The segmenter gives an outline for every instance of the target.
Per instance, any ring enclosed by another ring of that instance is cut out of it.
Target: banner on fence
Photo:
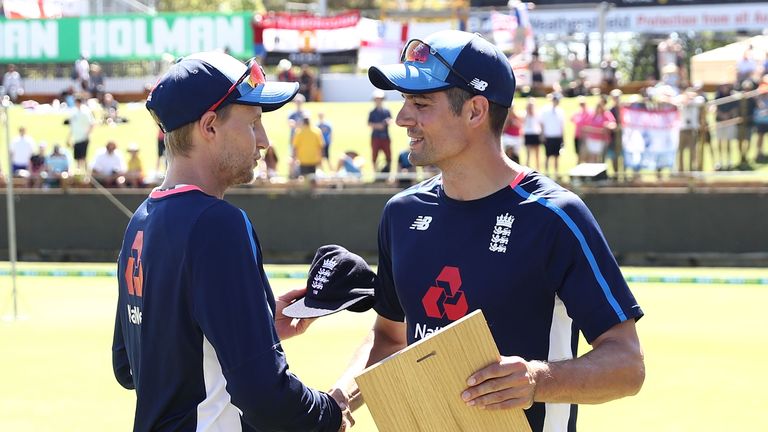
[[[647,106],[638,104],[622,108],[621,114],[622,134],[622,142],[624,154],[624,161],[626,169],[661,169],[673,167],[678,146],[680,126],[680,116],[676,107],[669,104],[662,104],[658,106]]]
[[[117,15],[113,16],[30,20],[0,20],[0,62],[28,63],[61,62],[75,61],[82,53],[95,61],[157,60],[165,53],[181,56],[196,52],[228,49],[235,57],[246,58],[252,56],[251,13],[181,14],[159,14],[154,16],[136,15]]]

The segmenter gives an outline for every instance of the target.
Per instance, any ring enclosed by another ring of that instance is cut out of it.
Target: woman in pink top
[[[615,119],[611,112],[605,109],[605,103],[603,99],[600,99],[593,114],[587,120],[582,126],[581,131],[584,137],[584,144],[583,149],[584,153],[584,162],[591,163],[597,163],[602,162],[604,152],[611,138],[610,131],[616,127]]]
[[[582,132],[582,127],[588,120],[592,114],[587,107],[585,96],[578,96],[579,111],[571,117],[571,120],[574,125],[574,147],[579,163],[583,162],[583,144],[584,138]]]

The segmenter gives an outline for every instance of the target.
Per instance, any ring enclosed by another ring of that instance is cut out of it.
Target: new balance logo
[[[430,216],[418,216],[415,220],[410,227],[411,230],[419,230],[423,231],[428,229],[431,222],[433,218]]]
[[[471,80],[469,84],[473,87],[479,91],[483,91],[487,88],[488,84],[488,82],[481,80],[477,78],[475,78]]]

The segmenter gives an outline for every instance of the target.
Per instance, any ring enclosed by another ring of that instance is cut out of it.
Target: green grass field
[[[637,325],[646,356],[647,378],[640,395],[602,405],[581,407],[579,424],[581,431],[745,431],[767,430],[768,376],[764,365],[768,354],[768,327],[763,316],[768,299],[768,285],[636,283],[630,284],[646,315]],[[110,351],[116,296],[116,281],[110,277],[26,277],[18,277],[18,304],[21,320],[0,320],[0,431],[27,432],[48,431],[131,431],[135,393],[121,389],[112,376]],[[353,350],[368,331],[374,313],[358,314],[343,312],[317,321],[304,336],[284,342],[292,370],[311,386],[327,390],[344,368]],[[624,268],[625,275],[768,278],[768,269],[682,269]],[[113,270],[113,265],[77,264],[23,264],[20,269],[84,269]],[[7,317],[13,312],[10,277],[0,277],[0,316]],[[358,432],[377,430],[365,408],[356,414]],[[272,279],[274,290],[280,291],[302,285],[302,279]],[[305,266],[268,266],[268,272],[307,271]],[[7,262],[0,269],[8,270]]]
[[[372,178],[373,173],[370,158],[370,130],[367,125],[367,115],[374,105],[370,102],[352,103],[323,103],[306,103],[306,109],[310,111],[313,121],[317,122],[317,114],[323,112],[333,127],[333,138],[330,157],[334,170],[337,160],[348,150],[355,150],[367,161],[363,171],[366,178]],[[120,105],[120,115],[128,119],[128,123],[113,125],[97,125],[92,135],[87,158],[89,162],[102,150],[108,140],[114,139],[123,153],[130,142],[136,142],[140,147],[140,154],[146,175],[154,174],[157,164],[156,136],[157,127],[142,103],[125,103]],[[29,134],[38,141],[44,141],[51,145],[55,143],[65,143],[69,129],[62,124],[66,113],[40,113],[15,107],[11,112],[11,138],[15,137],[19,126],[26,126]],[[294,109],[292,103],[280,110],[264,115],[265,129],[280,159],[278,166],[281,175],[287,176],[289,157],[287,116]],[[572,145],[573,125],[568,119],[577,109],[576,99],[564,99],[562,105],[566,114],[565,147],[561,153],[559,175],[564,175],[576,165],[576,156]],[[396,162],[397,153],[408,148],[408,139],[404,130],[393,124],[390,129],[393,158]],[[398,100],[385,103],[395,117],[402,104]],[[524,99],[518,98],[515,103],[518,114],[524,114]],[[0,159],[6,171],[6,151],[1,151]],[[757,166],[760,173],[768,175],[768,165]],[[537,98],[539,110],[548,103],[544,98]],[[712,170],[712,161],[705,157],[705,170]],[[5,146],[5,132],[0,130],[0,143]],[[590,107],[594,106],[596,97],[589,97],[588,102]],[[738,152],[734,151],[732,157],[734,165],[738,160]],[[542,149],[540,171],[544,170]],[[525,162],[524,149],[521,162]],[[379,164],[383,163],[381,154]]]

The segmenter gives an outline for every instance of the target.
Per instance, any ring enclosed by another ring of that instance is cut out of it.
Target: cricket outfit
[[[118,262],[119,295],[113,346],[113,364],[116,378],[125,388],[136,388],[137,398],[134,430],[213,431],[336,431],[340,425],[341,414],[337,404],[328,395],[305,387],[290,371],[274,325],[275,300],[263,268],[260,246],[250,221],[243,211],[192,186],[185,186],[163,191],[155,190],[136,211],[127,228]]]
[[[640,318],[643,314],[628,287],[596,221],[582,201],[574,194],[539,173],[531,171],[521,174],[508,186],[484,198],[470,201],[456,201],[445,195],[440,175],[395,195],[385,206],[379,230],[379,288],[375,310],[386,319],[407,322],[408,344],[413,343],[476,309],[482,309],[501,355],[515,355],[531,360],[557,361],[577,357],[578,331],[583,332],[588,343],[621,321]],[[536,403],[525,412],[534,431],[575,431],[577,405]]]

